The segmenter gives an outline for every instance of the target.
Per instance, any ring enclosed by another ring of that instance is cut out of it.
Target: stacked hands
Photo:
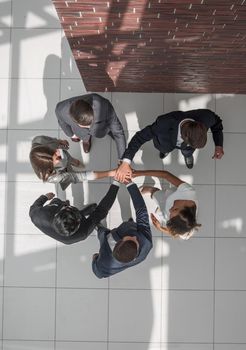
[[[117,169],[113,170],[112,175],[116,181],[117,181],[126,185],[133,181],[131,180],[137,176],[137,173],[135,169],[132,169],[130,165],[126,162],[121,162]],[[154,226],[159,230],[161,230],[162,227],[160,222],[155,216],[152,212],[151,215],[151,220]],[[146,193],[148,192],[152,194],[150,191],[144,191],[144,187],[142,187],[141,190],[142,193]]]

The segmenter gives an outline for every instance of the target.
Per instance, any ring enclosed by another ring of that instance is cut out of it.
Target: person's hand
[[[114,169],[113,169],[109,171],[109,177],[115,177],[115,176],[117,169],[118,168]]]
[[[219,146],[217,146],[216,145],[214,154],[212,158],[215,159],[220,159],[222,158],[224,154],[223,147]]]
[[[53,198],[55,197],[55,194],[51,192],[48,193],[44,195],[48,198],[48,200],[54,199]]]
[[[135,178],[137,176],[136,171],[135,169],[132,169],[132,178]]]
[[[115,179],[120,182],[123,183],[125,181],[126,177],[129,178],[133,177],[132,176],[132,170],[130,166],[127,162],[122,162],[122,163],[118,168],[115,175]]]
[[[80,140],[81,139],[74,134],[71,138],[72,141],[75,142],[79,142]]]
[[[99,255],[100,254],[96,253],[94,255],[93,253],[92,260],[93,262]]]
[[[62,148],[67,150],[68,148],[69,150],[69,142],[66,140],[59,140],[59,144],[63,147]]]
[[[154,226],[159,230],[161,230],[162,227],[160,222],[155,216],[152,212],[151,215],[151,219]]]

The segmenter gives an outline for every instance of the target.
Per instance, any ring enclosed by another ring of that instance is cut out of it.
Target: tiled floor
[[[169,239],[153,229],[154,247],[145,263],[108,279],[97,280],[91,272],[91,256],[98,250],[98,242],[94,232],[86,241],[70,246],[65,246],[45,236],[33,226],[28,217],[29,206],[40,194],[55,190],[53,185],[41,183],[32,172],[28,158],[31,138],[39,133],[64,137],[57,124],[53,108],[59,100],[86,92],[79,75],[50,0],[0,0],[0,89],[1,93],[0,128],[0,284],[0,350],[195,350],[244,350],[246,346],[245,324],[246,320],[246,219],[245,208],[246,186],[246,97],[229,95],[153,94],[109,93],[105,94],[113,103],[129,138],[138,130],[154,120],[157,115],[176,109],[211,108],[223,118],[225,135],[225,157],[219,161],[212,160],[213,144],[211,136],[206,148],[196,153],[196,163],[193,171],[188,171],[178,153],[174,152],[162,162],[152,144],[148,142],[135,157],[135,167],[143,169],[167,169],[195,185],[199,198],[199,220],[203,226],[199,233],[188,242]],[[104,169],[116,166],[116,151],[114,143],[108,137],[94,142],[90,155],[85,156],[77,144],[71,145],[71,152],[79,157],[87,164],[87,169]],[[96,183],[78,184],[67,190],[66,196],[77,205],[99,200],[107,190],[110,181],[104,180]],[[131,215],[131,205],[126,190],[121,188],[120,193],[107,219],[108,226],[112,228]],[[161,185],[163,181],[147,178],[146,182]],[[141,178],[135,181],[140,184],[145,180]]]

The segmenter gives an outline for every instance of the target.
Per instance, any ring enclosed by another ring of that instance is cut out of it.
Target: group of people
[[[72,244],[86,239],[96,227],[100,244],[99,252],[92,256],[92,268],[95,275],[99,278],[108,277],[130,267],[138,264],[146,258],[152,247],[152,237],[148,212],[142,194],[148,194],[152,198],[156,209],[155,214],[151,213],[151,221],[157,229],[173,237],[189,239],[201,225],[197,223],[198,202],[194,188],[190,185],[169,172],[158,170],[136,170],[131,167],[131,163],[136,153],[145,142],[152,140],[162,159],[175,149],[180,149],[184,157],[187,168],[192,169],[194,164],[193,153],[196,148],[203,148],[207,141],[207,131],[211,130],[215,146],[215,150],[212,158],[219,159],[223,157],[223,129],[222,120],[213,112],[207,109],[198,109],[185,112],[177,111],[159,116],[153,124],[149,125],[135,134],[127,146],[123,128],[110,101],[95,93],[70,98],[57,104],[56,115],[60,126],[66,135],[74,142],[82,142],[84,152],[89,154],[93,137],[101,138],[109,134],[116,143],[118,155],[118,167],[112,170],[100,171],[83,171],[84,166],[81,161],[72,157],[68,152],[69,146],[69,141],[46,136],[37,136],[33,139],[30,154],[30,162],[37,176],[45,182],[58,183],[64,191],[70,184],[112,176],[113,180],[108,191],[102,199],[99,204],[93,203],[86,206],[81,210],[70,205],[69,201],[62,201],[52,193],[41,195],[32,205],[29,212],[32,222],[43,232],[49,236],[65,244]],[[136,214],[136,221],[130,218],[115,229],[109,229],[102,225],[101,221],[106,217],[114,202],[121,184],[125,185],[133,202]],[[150,186],[143,186],[139,189],[132,179],[138,176],[150,176],[162,178],[172,186],[163,190]]]

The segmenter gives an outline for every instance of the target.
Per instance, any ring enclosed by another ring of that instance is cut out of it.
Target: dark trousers
[[[190,146],[186,146],[188,147],[182,149],[181,147],[181,152],[185,158],[191,157],[193,154],[195,150],[195,149]]]

